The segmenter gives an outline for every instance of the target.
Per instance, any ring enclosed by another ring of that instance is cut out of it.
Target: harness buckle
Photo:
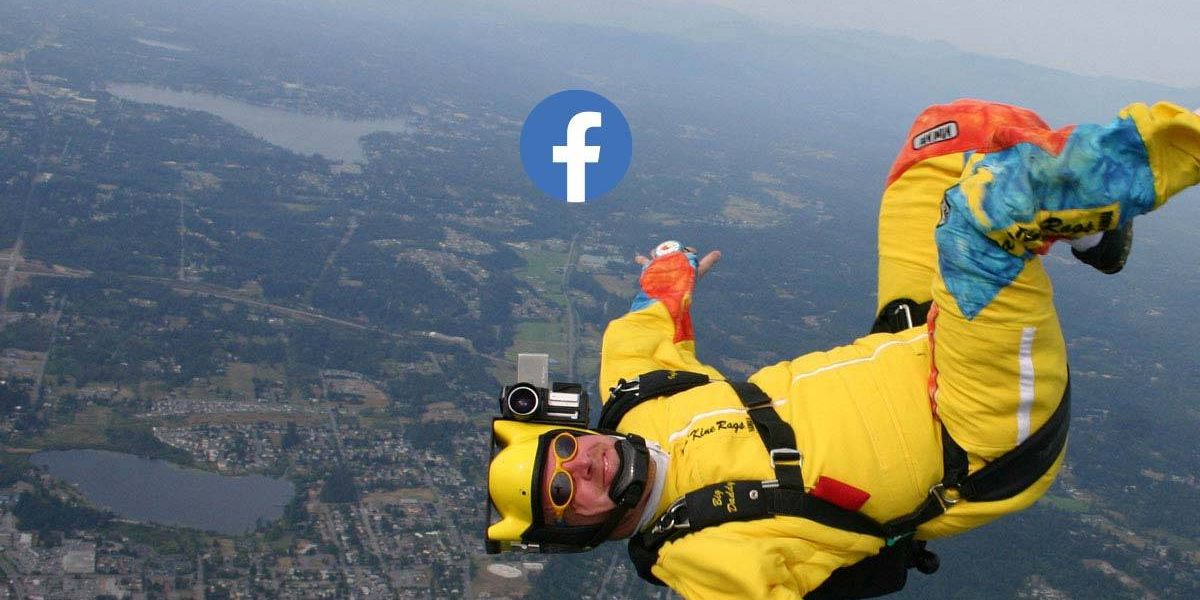
[[[622,378],[610,389],[610,393],[609,400],[613,399],[622,394],[632,392],[637,393],[640,388],[640,378],[635,378],[628,381]]]
[[[914,325],[914,321],[911,308],[906,302],[897,306],[893,309],[892,316],[903,316],[905,325],[906,325],[905,329],[912,328]]]
[[[772,467],[777,467],[779,463],[796,463],[796,467],[802,467],[803,461],[803,456],[801,452],[794,448],[776,448],[770,450],[770,456]]]
[[[943,483],[938,483],[930,488],[930,495],[935,497],[944,511],[961,502],[961,496],[958,487],[948,487]]]
[[[672,505],[654,525],[651,530],[651,534],[660,534],[670,530],[681,529],[685,529],[690,527],[690,521],[685,517],[679,514],[686,509],[686,502],[682,500]]]
[[[774,408],[774,400],[767,398],[766,399],[757,403],[751,404],[746,404],[747,413],[751,413],[756,410],[767,408],[772,409]]]

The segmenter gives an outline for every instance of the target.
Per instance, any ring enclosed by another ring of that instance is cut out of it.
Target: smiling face
[[[574,495],[563,514],[563,520],[568,525],[593,525],[602,523],[616,506],[608,493],[620,463],[619,456],[616,450],[616,440],[606,435],[580,435],[575,438],[578,446],[575,456],[560,465],[570,475],[574,488]],[[556,522],[549,493],[557,459],[552,443],[546,450],[542,481],[542,503],[545,508],[545,522],[550,523]]]

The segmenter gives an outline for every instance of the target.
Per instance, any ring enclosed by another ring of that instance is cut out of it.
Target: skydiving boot
[[[1099,237],[1099,241],[1087,246],[1088,238],[1072,241],[1072,254],[1079,260],[1106,274],[1115,274],[1122,270],[1125,264],[1133,243],[1133,222],[1131,220],[1118,229],[1104,231]]]

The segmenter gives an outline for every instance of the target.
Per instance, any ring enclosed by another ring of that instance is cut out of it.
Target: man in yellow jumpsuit
[[[1052,300],[1052,288],[1038,256],[1058,239],[1068,240],[1081,258],[1108,272],[1121,265],[1094,264],[1095,240],[1127,242],[1130,221],[1200,180],[1200,116],[1168,103],[1127,106],[1112,123],[1052,130],[1031,111],[1000,104],[966,100],[927,109],[917,120],[886,184],[879,225],[879,309],[882,315],[900,305],[914,324],[924,323],[924,306],[932,305],[927,324],[863,337],[851,344],[767,366],[750,377],[794,435],[798,457],[769,454],[744,401],[719,372],[697,360],[689,312],[693,283],[716,259],[667,242],[642,262],[641,290],[630,312],[608,325],[602,347],[600,385],[606,390],[655,370],[707,374],[710,383],[639,403],[623,415],[614,433],[496,420],[493,432],[498,448],[489,473],[489,498],[501,517],[487,528],[488,543],[501,548],[540,542],[587,546],[660,528],[670,508],[687,493],[728,481],[776,481],[778,461],[802,464],[803,489],[810,495],[883,524],[906,518],[937,493],[937,517],[918,523],[914,537],[923,540],[956,534],[1030,505],[1047,490],[1062,463],[1061,451],[1019,492],[997,501],[971,501],[941,493],[946,439],[961,447],[972,475],[1024,443],[1051,419],[1068,389],[1065,347]],[[652,575],[688,598],[801,598],[818,588],[834,571],[876,555],[895,540],[821,523],[821,519],[778,515],[696,529],[664,543],[653,558]],[[621,444],[641,436],[649,450],[644,483],[632,501],[613,492],[628,461]],[[735,496],[713,493],[713,505],[736,513]]]

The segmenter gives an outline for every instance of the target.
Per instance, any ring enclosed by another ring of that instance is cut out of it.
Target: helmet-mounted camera
[[[558,424],[587,427],[589,419],[589,398],[580,383],[549,382],[549,355],[540,353],[523,353],[518,355],[517,368],[517,382],[503,387],[499,400],[502,418],[535,423]]]

